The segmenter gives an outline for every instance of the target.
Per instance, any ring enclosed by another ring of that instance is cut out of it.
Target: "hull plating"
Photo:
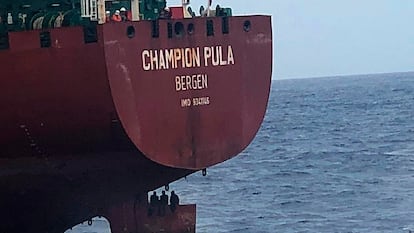
[[[200,169],[222,162],[238,154],[252,141],[264,117],[270,88],[272,57],[272,45],[270,17],[262,16],[228,18],[228,24],[220,18],[201,18],[169,21],[161,19],[157,24],[147,21],[99,25],[97,29],[97,42],[84,44],[82,27],[50,29],[50,44],[41,49],[40,31],[17,32],[9,34],[10,49],[0,51],[1,76],[0,95],[0,129],[0,140],[2,148],[0,152],[0,205],[1,231],[12,232],[59,232],[94,216],[108,214],[110,210],[131,200],[137,195],[167,184]],[[26,222],[26,228],[22,228],[21,222]]]
[[[169,24],[173,28],[171,38],[168,38],[169,21],[160,20],[158,25],[154,26],[151,22],[133,23],[119,27],[113,24],[103,27],[105,58],[112,96],[121,121],[127,133],[136,146],[150,159],[163,165],[182,168],[197,169],[208,167],[228,159],[238,154],[251,142],[260,126],[265,113],[270,87],[272,59],[272,41],[270,27],[270,17],[257,16],[253,17],[231,17],[227,25],[229,33],[223,33],[224,26],[221,18],[210,18],[213,35],[207,36],[208,21],[204,18],[190,19]],[[159,38],[153,38],[153,27],[159,29]],[[135,37],[129,38],[127,31],[135,31]],[[193,32],[186,31],[191,27]]]

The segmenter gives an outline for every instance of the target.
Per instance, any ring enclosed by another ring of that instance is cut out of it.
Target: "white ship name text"
[[[148,50],[143,50],[141,54],[142,58],[142,67],[144,71],[152,71],[185,68],[211,67],[234,65],[235,61],[232,45],[226,46],[214,46],[199,48],[201,47],[189,48],[174,48],[170,49]]]

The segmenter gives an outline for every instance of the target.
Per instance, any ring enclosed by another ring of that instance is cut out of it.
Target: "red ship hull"
[[[9,33],[9,50],[0,51],[0,62],[2,69],[2,84],[0,88],[1,128],[0,139],[2,147],[0,154],[0,218],[4,223],[0,230],[8,232],[60,232],[94,216],[111,215],[110,210],[144,193],[167,184],[193,172],[227,160],[237,155],[252,141],[264,117],[269,94],[272,62],[272,39],[270,17],[265,16],[229,17],[227,22],[221,18],[201,18],[178,20],[145,21],[99,25],[97,29],[97,43],[84,43],[82,27],[50,29],[50,47],[42,48],[38,31]]]

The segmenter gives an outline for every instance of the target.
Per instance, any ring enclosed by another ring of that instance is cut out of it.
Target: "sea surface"
[[[414,73],[397,73],[392,74],[321,78],[273,81],[267,113],[263,124],[257,136],[250,146],[239,156],[217,166],[210,168],[205,178],[199,172],[170,185],[180,196],[183,203],[197,203],[197,233],[223,233],[326,232],[330,233],[383,232],[397,233],[414,231]],[[68,232],[98,233],[109,232],[108,223],[103,219],[95,219],[92,226],[81,225]]]

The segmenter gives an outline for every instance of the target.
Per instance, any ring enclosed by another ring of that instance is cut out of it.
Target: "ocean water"
[[[261,129],[252,144],[238,157],[209,169],[206,178],[198,172],[169,186],[177,192],[184,203],[197,203],[197,233],[220,233],[327,232],[331,233],[340,232],[354,233],[359,232],[414,232],[414,73],[399,73],[393,74],[273,81],[267,114]],[[104,219],[96,219],[91,227],[79,226],[68,232],[109,232],[109,225]]]

